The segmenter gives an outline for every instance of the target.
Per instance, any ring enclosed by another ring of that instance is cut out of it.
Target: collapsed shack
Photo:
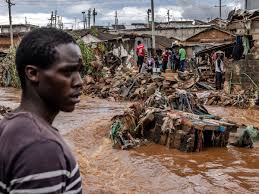
[[[129,149],[141,145],[146,142],[147,139],[157,144],[163,145],[169,148],[173,148],[188,152],[201,152],[204,148],[215,147],[225,147],[228,143],[230,132],[236,133],[238,128],[241,131],[242,127],[236,124],[209,114],[205,107],[198,103],[197,105],[193,95],[184,91],[178,90],[174,96],[168,97],[157,91],[143,104],[134,104],[122,115],[115,116],[112,120],[113,122],[110,132],[110,138],[112,139],[114,147],[118,147],[124,149]],[[241,141],[240,146],[244,146]],[[233,143],[233,145],[238,145],[238,143]],[[248,138],[252,139],[249,135]],[[253,142],[251,139],[250,143]]]
[[[233,50],[232,56],[234,60],[227,68],[226,75],[226,82],[228,82],[228,91],[231,92],[237,87],[241,88],[241,90],[251,90],[251,95],[258,95],[259,89],[259,71],[258,67],[259,51],[259,9],[255,10],[236,10],[230,13],[228,18],[229,22],[228,23],[227,28],[236,35],[236,41]],[[253,88],[253,90],[250,89]]]
[[[225,93],[219,92],[212,94],[208,104],[221,105],[231,105],[243,108],[259,104],[259,97],[258,99],[259,87],[258,51],[259,33],[259,10],[235,10],[229,14],[227,29],[229,31],[235,35],[235,43],[228,44],[224,44],[199,51],[196,55],[196,61],[201,77],[201,81],[213,81],[214,74],[213,70],[212,55],[214,51],[219,52],[224,54],[225,58],[225,72],[224,79],[225,77],[224,89]]]

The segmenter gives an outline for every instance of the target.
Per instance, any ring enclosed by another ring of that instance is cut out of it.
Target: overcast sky
[[[87,12],[88,9],[96,8],[97,13],[96,20],[96,25],[104,25],[113,24],[114,22],[115,11],[118,11],[119,24],[129,24],[133,22],[147,22],[147,11],[150,7],[150,0],[11,0],[16,5],[12,6],[13,23],[25,23],[25,16],[28,23],[36,25],[46,25],[49,21],[51,11],[58,10],[58,15],[62,16],[65,27],[70,28],[74,25],[76,17],[77,26],[82,27],[82,23],[79,22],[82,20],[82,11]],[[171,20],[192,19],[208,20],[208,18],[214,18],[219,16],[219,9],[215,6],[219,5],[219,0],[154,0],[155,4],[155,15],[156,21],[167,21],[167,10],[170,10],[170,14]],[[229,11],[235,8],[241,8],[244,4],[244,0],[222,0],[222,6],[223,4],[222,13],[223,17],[227,17]],[[8,8],[5,0],[0,0],[0,24],[8,24]]]

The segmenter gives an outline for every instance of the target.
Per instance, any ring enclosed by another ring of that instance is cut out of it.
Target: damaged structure
[[[213,26],[213,27],[207,29],[194,35],[195,36],[190,37],[181,43],[186,47],[187,53],[189,58],[191,58],[196,57],[192,54],[194,53],[198,53],[198,52],[208,48],[211,48],[215,46],[219,46],[223,44],[233,44],[235,39],[235,35],[225,30]]]
[[[113,141],[114,147],[118,147],[123,149],[127,149],[145,144],[149,140],[158,144],[163,145],[169,148],[174,148],[186,152],[201,152],[204,148],[215,147],[225,147],[229,142],[229,136],[231,132],[234,133],[238,130],[243,130],[243,135],[232,145],[247,146],[252,147],[257,134],[257,129],[250,126],[239,126],[236,124],[231,122],[209,114],[205,107],[194,102],[191,94],[184,91],[178,90],[174,96],[168,97],[164,96],[158,91],[149,97],[145,104],[134,104],[122,115],[115,116],[112,120],[113,122],[110,132],[110,137]]]
[[[237,10],[234,12],[229,14],[229,22],[227,26],[227,29],[236,35],[236,41],[233,50],[232,56],[234,60],[227,68],[226,76],[226,80],[229,85],[229,90],[231,93],[233,86],[237,85],[244,89],[252,89],[256,90],[257,96],[259,89],[259,10],[250,10],[252,11],[244,10]]]

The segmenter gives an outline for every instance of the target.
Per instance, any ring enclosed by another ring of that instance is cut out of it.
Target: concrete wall
[[[23,32],[27,32],[27,28],[22,26],[23,27],[13,27],[13,31],[14,33]],[[10,28],[8,27],[2,27],[4,28],[0,28],[1,29],[1,33],[9,33],[10,32]]]
[[[33,28],[34,27],[28,26],[21,25],[23,26],[18,25],[14,25],[13,28],[13,32],[16,33],[22,33],[31,31]],[[3,33],[10,33],[10,29],[9,26],[1,26],[0,24],[0,34]]]

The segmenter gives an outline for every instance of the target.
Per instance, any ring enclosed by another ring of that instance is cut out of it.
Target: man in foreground
[[[50,193],[82,193],[81,180],[79,169],[73,156],[69,148],[57,130],[52,125],[53,120],[60,111],[69,112],[73,111],[76,103],[80,101],[80,95],[82,87],[82,81],[79,72],[82,66],[82,58],[80,49],[73,38],[63,31],[51,28],[39,28],[27,34],[23,39],[20,44],[16,54],[16,66],[21,83],[22,92],[21,103],[19,107],[11,113],[6,116],[0,123],[0,193],[24,194],[37,193],[41,194]]]

